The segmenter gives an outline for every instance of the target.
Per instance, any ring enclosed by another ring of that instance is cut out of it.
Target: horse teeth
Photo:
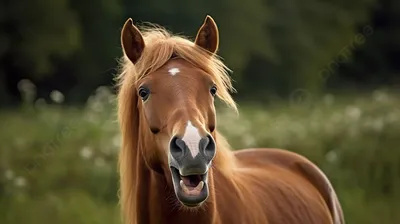
[[[189,190],[185,184],[184,184],[183,180],[180,180],[180,185],[184,192],[187,193]]]
[[[195,187],[195,190],[200,191],[202,190],[204,186],[204,182],[202,181],[198,182],[200,183]]]

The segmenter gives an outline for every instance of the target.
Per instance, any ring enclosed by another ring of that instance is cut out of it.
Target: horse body
[[[344,224],[343,212],[334,190],[328,179],[318,167],[304,157],[292,152],[276,149],[244,149],[233,152],[223,136],[217,132],[214,98],[218,97],[234,109],[236,105],[228,91],[233,90],[226,67],[216,55],[219,43],[217,27],[212,18],[208,16],[199,30],[194,42],[171,34],[159,27],[144,28],[142,33],[133,23],[131,19],[127,20],[122,30],[121,39],[124,54],[122,62],[122,71],[119,76],[118,115],[122,137],[122,144],[119,160],[121,192],[120,199],[124,223],[131,224],[185,223],[219,224]]]
[[[238,183],[244,183],[239,192],[247,188],[247,192],[243,202],[246,205],[250,199],[252,204],[259,204],[255,207],[263,208],[262,211],[254,211],[251,217],[241,223],[266,223],[273,224],[286,223],[290,224],[305,223],[315,224],[320,223],[334,224],[339,223],[337,217],[336,210],[330,210],[330,205],[336,202],[336,197],[331,193],[333,189],[316,166],[315,166],[307,159],[297,154],[285,150],[275,149],[257,148],[259,149],[251,149],[239,150],[235,152],[238,162],[237,174],[236,178]],[[254,222],[254,217],[262,218]],[[248,207],[249,212],[251,213],[252,208]]]

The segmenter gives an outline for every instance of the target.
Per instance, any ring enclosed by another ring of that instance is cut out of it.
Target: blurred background
[[[317,164],[328,175],[337,191],[349,224],[400,224],[400,101],[399,97],[400,77],[400,2],[396,0],[249,0],[192,1],[174,0],[96,0],[0,0],[0,224],[102,224],[119,223],[117,157],[120,140],[116,119],[114,78],[117,71],[117,60],[122,54],[119,41],[121,28],[127,18],[131,17],[138,23],[150,21],[161,25],[176,33],[194,37],[208,13],[216,20],[220,30],[220,54],[228,66],[233,70],[232,77],[238,93],[233,95],[239,105],[240,117],[219,103],[218,118],[220,131],[227,136],[234,148],[255,147],[278,147],[301,153]]]

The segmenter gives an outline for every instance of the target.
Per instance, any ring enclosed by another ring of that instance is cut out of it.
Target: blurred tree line
[[[160,0],[137,1],[115,0],[86,1],[70,0],[0,0],[0,105],[10,105],[20,102],[18,83],[23,79],[30,79],[35,85],[38,98],[48,99],[51,90],[59,90],[64,94],[67,103],[83,103],[98,85],[110,85],[116,72],[117,59],[121,54],[119,39],[122,25],[126,18],[131,17],[138,23],[148,21],[162,25],[174,32],[194,37],[206,14],[212,15],[218,23],[221,37],[220,54],[234,71],[232,75],[241,97],[262,100],[271,95],[285,96],[295,89],[302,88],[315,92],[323,91],[326,87],[336,89],[348,86],[362,88],[374,85],[392,85],[399,82],[400,65],[395,63],[400,53],[399,33],[396,28],[400,22],[400,7],[396,0],[355,0],[351,1],[337,0],[286,0],[218,1],[207,0],[195,3],[181,0],[164,1]]]

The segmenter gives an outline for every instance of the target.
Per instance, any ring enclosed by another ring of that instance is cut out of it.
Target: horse
[[[256,148],[233,150],[226,139],[217,129],[216,110],[214,100],[219,99],[238,113],[237,105],[230,94],[235,91],[229,74],[231,70],[222,62],[222,58],[218,55],[219,45],[219,30],[213,18],[208,14],[193,39],[180,35],[176,35],[162,26],[150,23],[137,27],[131,18],[127,19],[121,30],[122,55],[116,80],[117,92],[117,111],[119,127],[122,139],[118,165],[120,178],[119,201],[123,222],[127,224],[183,223],[222,224],[345,224],[342,208],[334,189],[327,177],[316,165],[302,155],[287,150],[275,148]]]

